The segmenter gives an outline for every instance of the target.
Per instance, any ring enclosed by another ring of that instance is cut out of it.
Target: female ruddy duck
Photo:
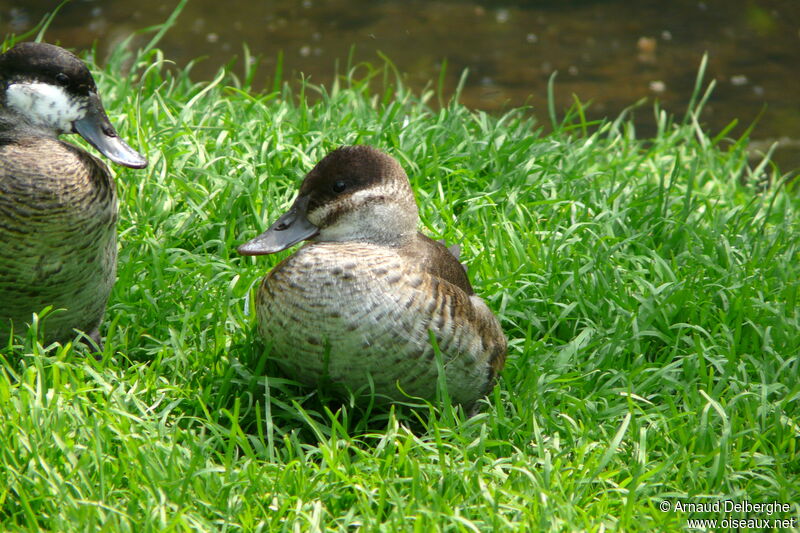
[[[33,315],[50,306],[58,310],[45,321],[45,340],[63,341],[73,337],[75,329],[87,333],[95,342],[100,343],[99,325],[115,278],[117,201],[114,182],[105,164],[82,149],[58,140],[60,134],[77,133],[114,162],[133,168],[144,168],[148,162],[119,138],[104,110],[93,79],[85,64],[73,54],[59,47],[42,43],[22,43],[0,55],[0,247],[0,341],[5,342],[10,330],[23,331]]]
[[[275,359],[297,380],[313,386],[326,379],[355,391],[368,388],[371,382],[377,394],[396,400],[409,396],[434,398],[437,387],[437,362],[430,336],[432,332],[439,349],[449,395],[454,401],[468,407],[488,392],[505,361],[507,342],[496,317],[472,289],[462,265],[446,247],[417,232],[418,210],[406,173],[395,159],[368,146],[351,146],[337,149],[319,162],[304,179],[294,204],[266,232],[237,248],[241,255],[261,255],[279,252],[303,240],[311,241],[275,267],[263,280],[256,299],[259,328]]]

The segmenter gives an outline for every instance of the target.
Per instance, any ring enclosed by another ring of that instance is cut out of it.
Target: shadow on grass
[[[440,408],[422,399],[410,398],[405,402],[391,402],[372,392],[368,386],[358,391],[349,391],[330,381],[315,387],[306,386],[288,376],[277,362],[269,356],[269,347],[257,340],[245,339],[232,345],[228,353],[229,365],[224,373],[208,377],[202,388],[206,407],[203,411],[210,421],[231,432],[262,445],[268,457],[273,458],[277,452],[275,447],[318,446],[321,442],[339,439],[356,440],[368,446],[390,427],[400,425],[416,435],[428,433],[439,419],[467,418],[462,409],[448,405]]]

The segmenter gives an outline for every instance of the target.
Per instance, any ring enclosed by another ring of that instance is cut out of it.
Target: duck
[[[340,147],[328,154],[306,175],[290,208],[261,234],[236,248],[239,254],[253,256],[278,253],[304,240],[305,244],[266,274],[254,296],[259,333],[277,363],[290,377],[307,386],[335,385],[331,389],[374,393],[373,398],[399,402],[412,397],[435,400],[442,371],[449,401],[473,411],[477,401],[491,390],[507,356],[507,341],[497,317],[474,291],[455,250],[418,232],[418,207],[407,175],[396,159],[373,147],[357,145]]]
[[[0,270],[0,340],[6,342],[10,335],[26,332],[34,313],[40,313],[49,307],[51,311],[39,326],[43,340],[61,342],[87,336],[99,347],[103,347],[99,329],[116,275],[117,242],[116,229],[118,214],[115,182],[108,168],[101,160],[75,145],[59,140],[62,134],[78,134],[108,159],[122,166],[138,169],[147,167],[147,159],[128,145],[117,133],[105,111],[94,80],[85,63],[70,51],[48,43],[26,42],[17,44],[0,55]]]

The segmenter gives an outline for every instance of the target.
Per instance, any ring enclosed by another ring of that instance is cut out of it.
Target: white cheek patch
[[[6,94],[7,106],[14,109],[34,123],[55,130],[59,133],[67,133],[72,132],[72,123],[86,115],[86,104],[78,98],[69,96],[64,89],[60,87],[43,83],[29,82],[31,83],[13,83],[9,85]]]

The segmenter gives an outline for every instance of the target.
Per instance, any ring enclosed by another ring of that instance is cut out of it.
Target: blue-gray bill
[[[319,228],[310,222],[306,215],[310,196],[299,196],[288,211],[278,218],[265,232],[253,239],[239,246],[236,251],[243,255],[265,255],[280,252],[299,242],[312,238],[318,234]]]
[[[85,117],[74,122],[73,126],[76,132],[105,156],[117,164],[132,168],[145,168],[148,163],[147,159],[129,146],[125,141],[120,138],[107,116],[100,100],[96,93],[91,93],[89,107]]]

